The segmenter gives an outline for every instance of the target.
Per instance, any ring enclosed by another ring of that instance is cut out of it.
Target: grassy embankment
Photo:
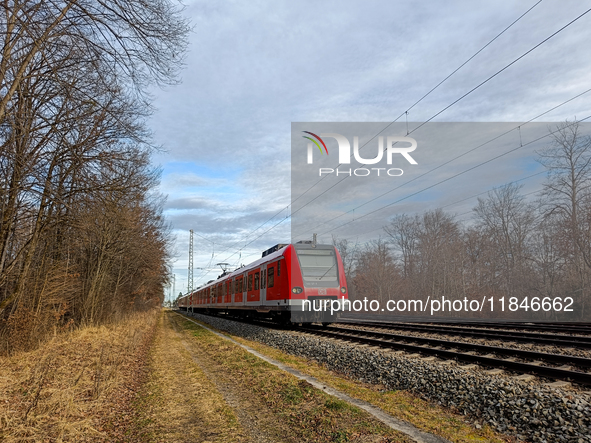
[[[211,333],[171,312],[147,313],[110,326],[84,328],[57,336],[36,350],[0,359],[0,440],[8,442],[40,441],[139,442],[348,442],[410,442],[407,437],[388,428],[365,412],[333,397],[259,359],[238,346]],[[477,431],[460,417],[402,391],[385,391],[344,378],[311,361],[294,357],[258,343],[236,338],[263,353],[331,385],[350,395],[377,405],[394,416],[409,421],[419,428],[458,442],[490,441],[497,442],[508,441],[485,427]]]
[[[477,429],[462,415],[454,413],[448,409],[429,402],[407,391],[400,390],[396,391],[386,390],[381,386],[360,383],[329,370],[315,361],[291,355],[268,346],[224,333],[239,342],[249,346],[261,353],[277,360],[303,373],[310,375],[351,396],[365,401],[378,407],[395,417],[409,422],[421,430],[441,436],[451,441],[460,443],[479,442],[514,442],[514,438],[500,434],[487,425]]]
[[[134,315],[126,320],[109,326],[87,327],[57,335],[33,351],[20,353],[0,359],[0,441],[11,442],[22,442],[26,441],[45,442],[63,441],[90,442],[134,441],[137,419],[133,403],[146,378],[148,353],[152,343],[159,312],[152,311],[147,313]]]

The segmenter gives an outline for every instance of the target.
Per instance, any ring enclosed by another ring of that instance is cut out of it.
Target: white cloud
[[[533,4],[512,1],[477,2],[466,0],[442,2],[388,1],[302,2],[226,2],[190,1],[186,11],[195,25],[182,85],[155,91],[157,111],[150,122],[156,141],[169,151],[155,157],[164,169],[163,191],[169,195],[170,220],[177,231],[192,228],[203,235],[214,237],[226,247],[290,202],[290,122],[295,121],[392,121]],[[589,74],[591,66],[591,12],[436,118],[440,121],[526,121],[590,87]],[[543,2],[417,106],[408,114],[410,120],[423,122],[586,10],[585,2],[571,1]],[[543,121],[558,121],[591,115],[591,92],[545,116]],[[490,169],[460,182],[476,190],[496,174],[500,183],[517,177]],[[166,170],[170,162],[199,164],[215,172],[215,176]],[[281,239],[283,224],[251,245],[263,248]],[[485,151],[433,175],[432,180],[486,157]],[[433,194],[444,196],[456,191],[458,183],[450,183]],[[187,253],[186,238],[178,234],[177,246],[180,256]],[[425,202],[420,211],[434,204]]]

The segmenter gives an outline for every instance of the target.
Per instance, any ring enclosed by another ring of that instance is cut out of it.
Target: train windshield
[[[304,280],[308,282],[332,282],[337,281],[338,277],[337,270],[337,264],[334,249],[301,249],[296,251],[299,259]]]

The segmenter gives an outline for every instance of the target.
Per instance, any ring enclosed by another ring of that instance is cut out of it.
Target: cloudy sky
[[[194,26],[181,85],[153,91],[156,110],[149,123],[156,141],[166,150],[153,158],[163,168],[161,191],[168,196],[165,213],[176,237],[173,268],[176,278],[176,292],[187,291],[188,229],[195,231],[194,246],[195,286],[217,276],[216,263],[245,264],[259,257],[260,251],[275,244],[290,241],[291,190],[291,122],[382,122],[384,126],[398,118],[412,129],[433,117],[433,122],[526,122],[566,101],[574,99],[539,118],[538,122],[557,122],[591,115],[591,57],[591,12],[567,25],[590,8],[590,2],[549,0],[513,1],[375,1],[219,2],[188,0],[185,11]],[[383,217],[399,212],[420,212],[442,206],[462,219],[476,202],[474,195],[511,181],[522,179],[523,194],[538,190],[544,175],[523,179],[541,171],[533,145],[435,186],[440,181],[481,163],[513,146],[508,138],[498,145],[492,143],[430,173],[440,164],[459,155],[473,145],[439,145],[417,149],[418,168],[394,182],[383,183],[384,193],[418,176],[414,182],[388,193],[390,203],[435,184],[431,189],[408,198]],[[339,221],[324,227],[323,232],[354,240],[356,229],[338,232]],[[452,76],[415,105],[417,101],[453,72]],[[454,102],[478,85],[477,89],[448,108]],[[339,195],[339,185],[327,192]],[[458,70],[454,71],[482,49],[480,53]],[[358,208],[357,216],[370,209]],[[479,85],[507,66],[485,84]]]

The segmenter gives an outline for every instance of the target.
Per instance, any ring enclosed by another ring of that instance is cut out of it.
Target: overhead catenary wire
[[[524,194],[521,194],[522,197],[527,197],[527,196],[539,193],[544,190],[542,189],[544,188],[540,188],[535,190]],[[472,213],[475,211],[472,209],[468,211],[458,214],[455,215],[455,217],[461,217]],[[494,191],[495,189],[499,189],[499,187],[494,188],[484,193],[489,193]],[[470,219],[461,219],[456,221],[460,222],[464,222]],[[505,185],[505,186],[511,184],[511,182],[506,184]],[[543,171],[541,172],[545,172],[547,171]],[[483,194],[478,194],[481,195]]]
[[[471,196],[462,199],[446,205],[441,206],[438,208],[443,209],[467,201],[480,196],[509,185],[518,183],[529,179],[547,172],[545,169],[536,173],[527,176],[520,179],[509,182],[502,185],[493,187],[493,188]],[[530,195],[530,193],[524,195]],[[464,215],[463,213],[458,215]],[[537,192],[539,191],[534,191]]]
[[[289,205],[283,208],[256,228],[248,232],[247,234],[240,237],[240,240],[234,243],[230,246],[214,255],[216,256],[220,255],[232,248],[238,244],[242,243],[243,240],[247,240],[251,235],[278,215],[284,211],[289,208]],[[203,273],[197,278],[199,279],[206,275],[209,271],[207,271]],[[213,261],[214,256],[212,256]],[[210,267],[208,264],[208,268]],[[264,231],[267,232],[269,231]]]
[[[454,101],[432,116],[420,125],[408,133],[412,133],[469,95],[488,82],[546,42],[591,11],[590,8],[540,42],[507,65],[502,68]],[[512,26],[536,6],[541,2],[537,2],[516,20],[480,50],[442,81],[404,112],[401,116],[406,114],[411,108],[415,106],[445,81],[473,58],[487,46],[495,40],[503,33]],[[342,181],[340,181],[312,199],[286,217],[275,224],[230,256],[231,257],[261,237],[265,234],[291,217],[291,216],[310,204],[319,197]],[[293,203],[299,199],[308,192],[322,180],[322,178],[294,200],[287,208],[293,205]],[[367,142],[362,148],[388,127],[399,119],[398,117]],[[272,217],[254,231],[254,232],[274,218],[277,214]],[[232,247],[231,246],[223,251],[224,252]]]
[[[487,78],[442,109],[423,122],[407,134],[408,135],[416,131],[456,104],[481,87],[497,76],[542,45],[587,14],[591,11],[591,7],[584,12],[556,31],[525,52],[508,64]],[[342,180],[337,182],[326,190],[320,193],[296,210],[291,213],[295,214],[305,207],[344,181],[351,176],[345,176]],[[396,121],[389,124],[377,134],[370,139],[364,146],[385,130],[388,127]],[[303,195],[313,188],[314,185],[302,194]],[[319,180],[316,184],[321,182],[323,180]],[[299,197],[291,203],[293,204]]]
[[[291,217],[291,215],[286,215],[285,217],[265,231],[247,243],[235,252],[223,260],[225,262],[227,261],[235,255],[239,253],[244,250],[247,246],[251,244],[260,238],[268,232]],[[201,278],[208,273],[205,273],[198,278]],[[281,212],[284,210],[283,208]],[[210,272],[212,271],[207,271]]]
[[[499,33],[465,61],[461,64],[414,103],[380,131],[359,148],[361,150],[379,135],[393,124],[399,120],[402,116],[406,116],[407,130],[407,135],[409,135],[408,126],[408,112],[421,102],[437,89],[450,78],[459,71],[479,54],[507,31],[538,5],[540,4],[542,0],[540,0],[532,6]],[[292,205],[327,177],[325,176],[316,182],[294,200],[292,201]],[[453,106],[454,103],[448,107]],[[472,92],[471,90],[468,94]]]
[[[427,171],[422,174],[387,191],[367,201],[344,213],[334,217],[304,232],[296,234],[296,237],[312,230],[314,230],[325,224],[338,219],[366,205],[383,197],[388,194],[397,190],[427,175],[480,148],[487,145],[512,132],[518,129],[520,138],[520,146],[523,146],[520,128],[526,125],[582,96],[590,92],[591,92],[591,88],[590,88],[582,92],[539,114],[525,122],[509,130],[504,132],[485,142]],[[330,188],[323,192],[324,193],[336,186],[336,184]],[[350,176],[346,176],[340,181],[337,184]]]
[[[354,219],[342,224],[331,230],[333,231],[360,220],[368,216],[392,206],[411,197],[419,194],[434,187],[453,179],[504,156],[523,148],[524,147],[534,143],[552,135],[558,131],[554,131],[539,137],[526,143],[489,159],[444,179],[437,182],[420,190],[407,195],[397,200],[386,205],[384,205],[374,210]],[[577,120],[571,124],[576,124],[587,120],[591,118],[591,114],[583,119]],[[320,235],[325,235],[331,231],[326,231],[319,234]],[[381,227],[367,232],[369,233],[382,228]]]

